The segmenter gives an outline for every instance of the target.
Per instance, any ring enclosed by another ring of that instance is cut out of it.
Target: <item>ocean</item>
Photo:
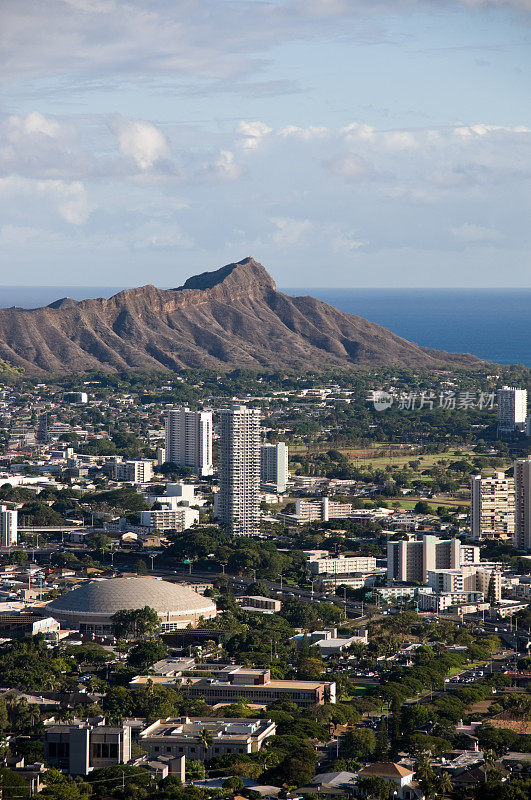
[[[523,364],[531,368],[531,289],[335,289],[283,288],[288,295],[311,295],[349,313],[358,315],[382,325],[397,334],[421,345],[452,352],[466,352],[501,364]],[[125,287],[71,287],[67,286],[27,287],[0,286],[0,307],[34,308],[67,296],[78,300],[90,297],[108,297]]]

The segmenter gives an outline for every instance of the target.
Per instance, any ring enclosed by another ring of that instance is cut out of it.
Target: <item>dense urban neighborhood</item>
[[[310,373],[192,370],[175,373],[86,373],[81,376],[28,378],[5,363],[0,374],[0,705],[2,797],[93,798],[355,798],[381,800],[527,800],[531,791],[531,432],[527,403],[531,373],[522,367],[489,367],[490,372],[382,368],[378,371]]]

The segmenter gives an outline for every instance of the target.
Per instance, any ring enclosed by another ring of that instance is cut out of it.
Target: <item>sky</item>
[[[188,276],[251,256],[263,263],[280,287],[531,287],[531,0],[45,0],[1,0],[0,11],[0,285],[130,286],[151,283],[163,287],[180,286]]]

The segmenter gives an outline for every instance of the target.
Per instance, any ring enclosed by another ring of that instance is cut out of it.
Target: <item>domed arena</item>
[[[135,577],[96,579],[87,582],[45,605],[46,614],[53,617],[66,627],[79,629],[80,633],[103,635],[112,633],[112,617],[117,611],[137,609],[148,606],[154,609],[159,616],[162,633],[197,625],[200,619],[211,619],[217,615],[216,605],[210,598],[204,597],[188,587],[153,577]]]

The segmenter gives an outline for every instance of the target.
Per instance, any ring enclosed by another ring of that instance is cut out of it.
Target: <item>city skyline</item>
[[[45,5],[26,0],[3,3],[4,95],[0,120],[0,198],[3,222],[0,235],[6,266],[3,284],[140,285],[148,280],[161,286],[177,286],[191,273],[252,255],[268,266],[279,286],[529,286],[529,199],[526,189],[531,161],[531,121],[529,117],[529,2],[409,2],[400,4],[317,0],[310,2],[205,2],[185,5],[97,0],[53,0]]]

